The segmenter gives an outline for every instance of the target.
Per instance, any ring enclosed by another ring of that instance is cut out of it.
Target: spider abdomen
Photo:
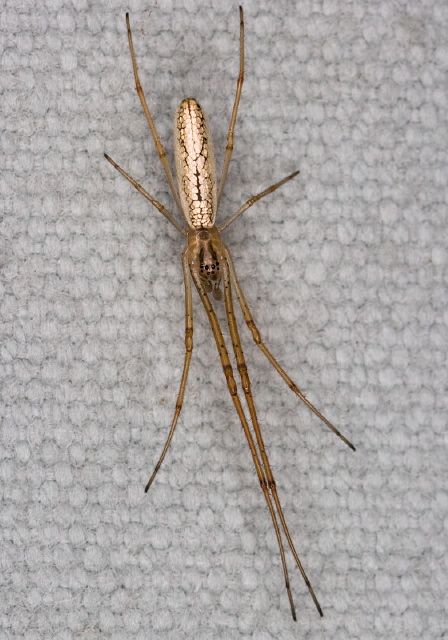
[[[179,194],[184,215],[190,227],[197,229],[213,227],[215,221],[217,205],[216,171],[212,140],[207,119],[203,110],[199,103],[194,98],[187,98],[181,102],[176,112],[174,134],[174,147]]]

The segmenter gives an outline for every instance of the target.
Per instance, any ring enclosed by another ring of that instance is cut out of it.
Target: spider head
[[[210,293],[213,289],[213,297],[219,301],[222,297],[222,293],[219,287],[221,279],[221,275],[220,262],[216,250],[213,245],[213,240],[209,230],[202,230],[197,233],[198,247],[198,252],[199,274],[204,286],[205,290]]]

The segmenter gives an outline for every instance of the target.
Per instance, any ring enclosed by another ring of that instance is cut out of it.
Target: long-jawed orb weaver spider
[[[141,193],[151,202],[188,241],[182,255],[185,295],[185,354],[183,371],[172,424],[162,453],[144,491],[149,489],[164,459],[173,436],[182,407],[193,348],[193,311],[191,279],[195,285],[208,317],[216,343],[229,390],[247,440],[259,480],[273,523],[279,547],[286,587],[293,619],[297,619],[291,591],[282,535],[282,531],[317,609],[322,617],[322,610],[296,551],[287,526],[263,440],[251,391],[250,381],[234,313],[232,288],[234,289],[245,320],[255,342],[289,387],[319,419],[354,451],[353,445],[311,404],[278,363],[263,342],[238,281],[230,252],[219,234],[256,202],[296,176],[296,171],[248,200],[219,227],[214,224],[225,184],[234,144],[234,132],[244,77],[244,23],[243,10],[240,6],[240,39],[239,74],[221,176],[217,184],[215,162],[212,139],[207,119],[201,105],[193,97],[183,100],[176,111],[174,127],[174,150],[177,178],[177,187],[140,83],[128,14],[126,14],[127,31],[136,88],[172,193],[178,208],[188,224],[188,230],[179,224],[169,211],[121,168],[105,153],[106,159]],[[212,293],[216,301],[222,300],[221,282],[223,286],[225,310],[235,358],[253,429],[254,437],[240,399],[227,349],[217,317],[208,294]]]

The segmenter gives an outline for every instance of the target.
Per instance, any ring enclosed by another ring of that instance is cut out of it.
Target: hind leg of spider
[[[265,475],[248,422],[243,409],[238,393],[237,388],[227,350],[219,323],[209,298],[204,288],[198,272],[191,264],[191,272],[193,280],[205,309],[211,326],[218,350],[229,391],[238,415],[247,440],[254,464],[265,499],[269,510],[276,534],[282,562],[285,584],[293,618],[296,622],[296,614],[290,586],[289,577],[280,529]]]
[[[193,348],[193,317],[192,296],[190,276],[188,261],[188,247],[185,247],[182,257],[182,262],[184,278],[185,294],[185,355],[183,371],[173,419],[167,439],[161,455],[151,476],[145,488],[146,493],[155,479],[157,473],[161,466],[172,439],[182,407],[189,369]]]
[[[257,345],[290,388],[313,413],[349,447],[354,451],[356,450],[353,444],[337,429],[329,422],[305,396],[286,373],[264,344],[246,301],[237,277],[230,252],[228,248],[224,247],[225,254],[229,268],[230,276],[233,285],[247,325],[251,332],[254,340]]]
[[[176,189],[173,177],[166,153],[162,144],[154,122],[149,109],[140,81],[130,25],[129,13],[126,13],[126,22],[128,38],[136,89],[152,134],[155,146],[166,175],[167,180],[179,210],[182,214],[182,207],[177,189]]]
[[[323,612],[297,553],[290,535],[277,491],[275,480],[273,475],[264,443],[251,390],[250,380],[240,339],[234,312],[230,279],[227,261],[226,258],[223,262],[224,295],[227,318],[238,370],[240,374],[242,386],[244,391],[256,438],[269,488],[275,503],[280,520],[291,551],[311,596],[320,615],[323,616]]]

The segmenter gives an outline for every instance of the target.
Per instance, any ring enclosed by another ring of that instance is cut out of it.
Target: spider
[[[185,296],[185,353],[183,371],[173,419],[163,451],[145,488],[146,493],[154,480],[172,440],[182,407],[193,348],[193,323],[192,282],[196,288],[209,320],[230,394],[245,434],[262,491],[271,516],[279,547],[285,582],[293,619],[297,619],[290,586],[282,531],[317,609],[322,617],[323,612],[293,544],[285,519],[260,428],[251,390],[251,386],[234,312],[234,292],[254,341],[289,387],[319,419],[353,450],[354,446],[312,405],[272,355],[262,340],[238,280],[230,251],[221,238],[221,233],[254,203],[272,192],[297,175],[296,171],[248,200],[232,215],[217,228],[215,221],[226,180],[234,145],[234,132],[244,78],[244,10],[239,6],[240,26],[239,75],[228,133],[221,177],[217,184],[215,162],[212,139],[207,118],[200,104],[193,98],[184,99],[176,110],[174,129],[174,150],[177,178],[177,187],[140,83],[129,18],[126,13],[127,32],[136,88],[173,196],[179,210],[186,220],[188,229],[178,223],[172,214],[106,154],[106,159],[141,193],[151,202],[187,240],[182,256]],[[223,299],[236,363],[252,426],[252,432],[240,398],[226,344],[209,293],[217,302]]]

